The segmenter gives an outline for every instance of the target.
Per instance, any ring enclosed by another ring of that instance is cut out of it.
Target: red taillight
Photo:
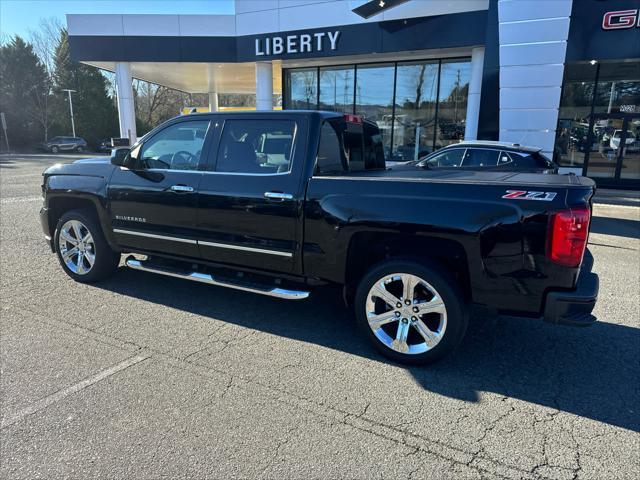
[[[574,267],[579,266],[582,260],[586,246],[591,212],[588,207],[576,207],[552,214],[549,226],[547,248],[547,256],[556,263],[567,266]]]
[[[362,117],[357,115],[351,114],[345,114],[344,117],[346,122],[348,122],[358,124],[362,124],[363,122]]]

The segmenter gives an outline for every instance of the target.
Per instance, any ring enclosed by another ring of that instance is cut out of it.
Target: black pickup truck
[[[591,315],[598,293],[598,276],[591,272],[592,259],[586,251],[594,183],[584,177],[497,172],[408,169],[386,170],[382,137],[376,125],[351,114],[288,111],[278,112],[195,114],[173,119],[154,129],[123,155],[115,150],[111,159],[93,159],[50,167],[43,174],[44,205],[40,214],[44,234],[66,273],[79,283],[101,280],[115,271],[123,253],[130,254],[123,263],[131,268],[293,300],[305,299],[313,288],[329,283],[343,285],[344,299],[351,306],[364,333],[386,356],[401,362],[424,363],[439,359],[457,346],[465,333],[470,307],[475,303],[506,314],[541,318],[557,323],[588,325],[596,319]]]

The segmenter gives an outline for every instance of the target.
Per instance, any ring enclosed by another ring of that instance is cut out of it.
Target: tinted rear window
[[[530,153],[520,152],[509,152],[512,158],[518,167],[523,168],[547,168],[551,166],[551,161],[549,160],[543,155],[537,152]]]
[[[382,137],[376,125],[366,122],[359,124],[348,122],[340,118],[324,120],[322,127],[319,144],[316,170],[316,174],[323,175],[385,168],[385,163]]]

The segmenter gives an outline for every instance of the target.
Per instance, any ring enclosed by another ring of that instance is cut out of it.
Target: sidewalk
[[[594,203],[640,207],[640,191],[632,190],[601,189],[600,189],[597,189],[594,199]]]

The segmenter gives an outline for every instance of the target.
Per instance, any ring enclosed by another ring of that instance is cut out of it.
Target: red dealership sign
[[[602,26],[603,30],[610,30],[627,29],[636,27],[640,27],[640,18],[638,14],[638,9],[631,9],[629,10],[625,10],[606,12],[603,17]]]

